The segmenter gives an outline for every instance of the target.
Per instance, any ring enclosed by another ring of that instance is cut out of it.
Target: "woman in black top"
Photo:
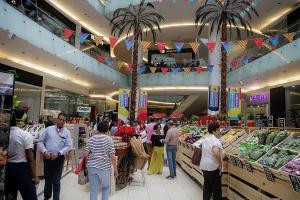
[[[154,126],[154,131],[155,131],[151,138],[153,149],[153,151],[149,169],[149,175],[154,174],[162,174],[163,167],[164,161],[164,140],[165,136],[162,134],[161,133],[161,126],[159,123]]]

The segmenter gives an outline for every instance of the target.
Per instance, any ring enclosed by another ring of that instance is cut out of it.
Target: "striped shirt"
[[[91,167],[103,170],[111,170],[111,162],[110,155],[115,153],[115,150],[113,140],[109,136],[101,134],[97,134],[90,138],[87,145],[86,150],[87,150],[89,154],[87,163],[87,167]]]

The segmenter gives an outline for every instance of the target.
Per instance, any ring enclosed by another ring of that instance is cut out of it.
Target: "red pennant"
[[[73,30],[68,29],[64,29],[64,37],[66,40],[70,40],[69,39],[72,35],[74,32]]]
[[[254,41],[258,48],[261,49],[263,44],[263,38],[254,38]]]
[[[213,52],[216,46],[216,42],[207,42],[206,45],[208,49],[211,53]]]
[[[235,59],[231,61],[231,65],[234,70],[237,66],[238,64],[238,61]]]
[[[158,49],[159,49],[162,54],[163,52],[163,51],[165,48],[166,44],[162,42],[157,42],[157,44],[156,44]]]
[[[133,64],[129,64],[128,66],[131,73],[133,70]]]
[[[100,55],[99,56],[98,54],[97,59],[99,62],[103,62],[104,61],[104,57]]]
[[[169,68],[163,67],[162,67],[161,70],[164,76],[165,74],[166,76],[168,69]]]
[[[109,38],[111,47],[112,49],[116,44],[118,42],[118,38],[114,37],[111,37]]]
[[[196,72],[200,74],[200,73],[204,71],[204,68],[200,66],[196,67],[195,68]]]

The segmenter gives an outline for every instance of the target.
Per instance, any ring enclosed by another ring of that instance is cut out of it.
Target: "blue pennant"
[[[271,36],[269,39],[269,41],[270,41],[272,45],[276,47],[278,44],[279,40],[279,36],[277,35],[273,35],[275,36]]]
[[[222,44],[225,50],[228,52],[232,49],[233,43],[230,41],[224,41],[226,42],[222,42]]]
[[[195,1],[196,0],[189,0],[190,5],[193,5]]]
[[[242,61],[244,65],[247,65],[249,63],[249,59],[248,56],[244,56]]]
[[[179,72],[180,68],[173,67],[172,70],[172,72],[176,74],[177,73]]]
[[[209,65],[207,66],[208,72],[212,72],[214,67],[214,65]]]
[[[106,61],[107,65],[112,66],[113,64],[113,60],[111,58],[107,58]]]
[[[83,43],[87,38],[90,34],[80,32],[82,33],[79,34],[80,38],[80,43]]]
[[[132,48],[131,47],[133,46],[134,41],[131,39],[125,39],[125,43],[128,50]]]
[[[143,66],[139,66],[138,71],[139,74],[141,74],[145,72],[146,68],[146,66],[142,65]]]
[[[182,46],[183,48],[184,43],[180,42],[175,42],[175,46],[178,53],[181,52]]]

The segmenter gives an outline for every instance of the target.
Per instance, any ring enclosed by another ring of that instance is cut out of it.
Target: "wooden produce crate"
[[[182,145],[179,143],[177,146],[176,160],[179,165],[183,164],[182,163]]]
[[[194,150],[194,147],[190,144],[185,143],[181,143],[182,147],[181,148],[182,155],[183,154],[189,157],[190,158],[192,158]]]
[[[183,161],[182,162],[181,166],[184,171],[188,174],[193,177],[193,168]]]

